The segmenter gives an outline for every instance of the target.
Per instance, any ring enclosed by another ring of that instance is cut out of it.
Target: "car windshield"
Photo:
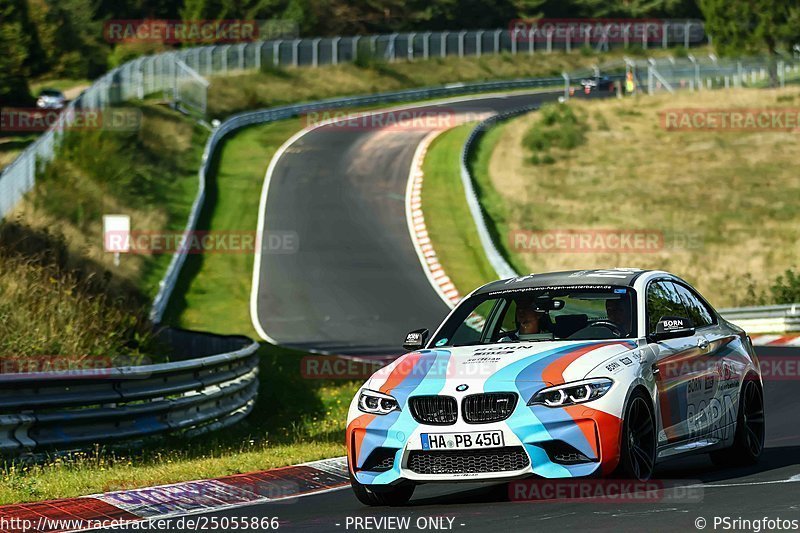
[[[40,96],[51,97],[61,97],[63,96],[61,92],[56,90],[50,89],[44,89],[40,91]]]
[[[501,290],[473,296],[460,304],[440,329],[432,342],[434,347],[567,340],[608,340],[622,338],[632,338],[636,336],[635,305],[635,291],[629,287],[609,286],[559,286]]]

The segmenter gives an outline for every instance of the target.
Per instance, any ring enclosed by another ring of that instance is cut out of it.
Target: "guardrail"
[[[489,128],[498,122],[539,109],[540,105],[525,106],[508,112],[492,116],[478,123],[469,135],[462,148],[460,159],[460,175],[469,209],[475,223],[479,238],[484,250],[485,255],[500,279],[515,277],[519,274],[506,260],[497,248],[486,223],[486,218],[476,192],[474,184],[474,178],[469,169],[469,160],[472,156],[472,152],[475,145]]]
[[[744,329],[749,333],[783,333],[800,331],[800,303],[784,305],[759,306],[724,309],[719,311],[724,318]]]
[[[83,370],[9,374],[0,374],[0,453],[15,454],[50,449],[72,449],[93,443],[134,439],[180,431],[193,435],[231,425],[246,416],[253,407],[258,389],[258,344],[244,337],[226,338],[238,348],[226,353],[170,363]]]
[[[225,136],[245,127],[295,117],[301,114],[317,111],[351,108],[373,104],[385,104],[495,91],[512,91],[517,89],[556,88],[563,87],[564,79],[560,78],[534,78],[494,82],[460,83],[439,87],[405,90],[381,93],[371,95],[328,99],[318,101],[272,108],[236,114],[223,122],[213,131],[206,144],[202,163],[198,173],[199,183],[198,193],[193,205],[184,233],[186,235],[195,230],[200,211],[204,202],[207,175],[218,145]],[[174,289],[187,255],[185,250],[181,249],[172,258],[151,308],[150,318],[155,324],[161,321],[170,297]]]

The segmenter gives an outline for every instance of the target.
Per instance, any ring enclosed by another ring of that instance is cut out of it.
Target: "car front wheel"
[[[625,413],[623,421],[622,441],[620,451],[620,463],[615,473],[616,477],[646,481],[650,479],[654,470],[656,454],[656,437],[654,417],[649,399],[642,391],[635,391],[629,400]]]

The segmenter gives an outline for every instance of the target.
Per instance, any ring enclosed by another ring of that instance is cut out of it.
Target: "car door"
[[[658,437],[659,446],[676,443],[692,438],[696,435],[696,422],[699,410],[706,409],[710,392],[706,388],[706,377],[709,371],[703,364],[709,344],[701,333],[689,336],[649,343],[656,359],[654,374],[658,396],[658,415],[660,423],[660,429]],[[656,325],[660,318],[667,316],[690,318],[680,294],[670,279],[650,281],[646,293],[647,335],[654,333]]]
[[[702,394],[697,393],[687,399],[690,436],[699,438],[727,440],[733,428],[738,401],[739,379],[745,365],[735,350],[730,349],[729,344],[738,338],[718,325],[714,312],[691,287],[675,282],[674,286],[681,297],[689,317],[695,325],[699,344],[703,349],[698,357],[698,367],[704,368]]]

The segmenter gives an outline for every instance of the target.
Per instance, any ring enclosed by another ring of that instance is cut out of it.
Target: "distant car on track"
[[[61,91],[54,89],[42,89],[39,93],[36,103],[37,107],[41,109],[48,109],[61,110],[66,104],[66,97]]]
[[[352,487],[359,500],[367,505],[395,505],[407,502],[418,483],[507,480],[529,477],[562,478],[609,475],[641,480],[649,480],[658,462],[681,455],[710,452],[716,464],[756,463],[764,445],[763,383],[751,341],[743,330],[723,319],[687,282],[664,271],[613,269],[535,274],[492,282],[472,292],[448,316],[429,340],[427,329],[409,333],[404,347],[410,351],[373,375],[358,391],[350,406],[346,432],[348,461]]]
[[[580,83],[584,94],[589,95],[593,93],[597,94],[600,93],[612,93],[615,89],[615,80],[608,76],[603,75],[581,79]]]

